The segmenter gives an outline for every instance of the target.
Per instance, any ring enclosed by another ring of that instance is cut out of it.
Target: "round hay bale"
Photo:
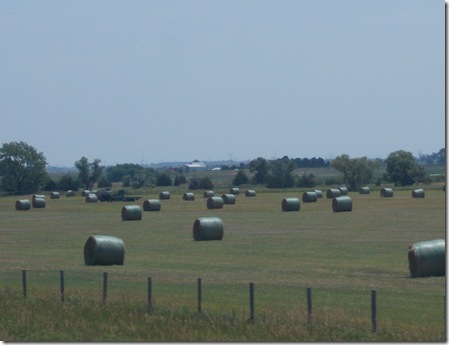
[[[207,200],[207,208],[210,209],[218,209],[223,208],[224,202],[223,198],[221,197],[209,197]]]
[[[51,192],[50,194],[50,198],[53,199],[59,199],[60,197],[60,193],[58,192]]]
[[[195,241],[216,240],[222,240],[224,231],[223,228],[223,223],[221,219],[216,217],[203,217],[195,220],[193,227],[193,237]]]
[[[370,194],[370,188],[366,186],[364,187],[360,187],[359,192],[359,194],[365,194],[363,195]]]
[[[441,239],[435,240],[420,242],[414,244],[409,247],[408,255],[409,267],[411,277],[440,276],[445,276],[445,263],[446,259],[445,250],[445,240]]]
[[[394,194],[392,189],[390,188],[382,188],[380,192],[381,197],[393,197],[393,193]]]
[[[85,202],[88,203],[94,203],[98,202],[98,198],[96,194],[92,193],[90,193],[85,196]]]
[[[340,191],[342,196],[345,195],[349,194],[348,193],[348,188],[344,186],[338,188]]]
[[[170,199],[170,192],[168,191],[162,191],[161,193],[160,191],[159,198],[161,200],[166,200]]]
[[[81,196],[85,197],[92,192],[89,190],[83,190],[81,194]]]
[[[115,237],[109,236],[99,235],[95,235],[88,238],[84,246],[84,258],[85,264],[89,266],[94,265],[123,265],[124,261],[124,254],[125,250],[124,243],[121,239]]]
[[[323,198],[323,192],[320,190],[314,190],[317,195],[317,198]]]
[[[45,208],[46,204],[46,202],[45,198],[35,198],[33,195],[32,202],[32,207],[35,208]]]
[[[416,189],[412,191],[412,197],[415,198],[423,198],[425,197],[425,193],[423,189]]]
[[[334,212],[348,212],[352,211],[352,201],[351,197],[347,196],[341,196],[333,199],[332,204],[333,213]]]
[[[332,188],[334,189],[328,189],[326,192],[326,198],[329,199],[333,199],[333,198],[341,196],[341,192],[340,189],[338,189]]]
[[[68,190],[67,192],[66,190],[65,196],[68,197],[74,197],[76,193],[74,193],[76,192],[72,190]]]
[[[208,190],[210,191],[204,191],[203,196],[205,198],[214,197],[214,191]]]
[[[302,196],[302,201],[305,202],[316,202],[318,198],[317,193],[313,191],[314,192],[310,191],[308,192],[304,192]]]
[[[220,197],[223,199],[225,205],[226,204],[235,204],[236,202],[236,198],[234,194],[224,194]]]
[[[148,199],[143,202],[143,210],[146,211],[160,211],[161,207],[161,203],[160,200],[156,199]]]
[[[142,218],[142,210],[140,206],[138,205],[127,205],[122,207],[121,214],[123,222],[124,221],[141,220]]]
[[[234,188],[230,188],[229,194],[238,195],[240,193],[240,189],[236,187],[232,187]]]
[[[18,210],[30,210],[31,206],[31,204],[29,200],[27,199],[23,199],[21,200],[17,200],[15,204],[15,209]]]
[[[284,198],[282,201],[282,211],[286,212],[291,211],[299,211],[300,209],[300,200],[297,198]]]
[[[190,192],[186,192],[188,193],[184,193],[183,198],[184,201],[194,201],[194,193]]]
[[[256,195],[256,191],[254,190],[246,190],[245,195],[247,197],[255,197]]]

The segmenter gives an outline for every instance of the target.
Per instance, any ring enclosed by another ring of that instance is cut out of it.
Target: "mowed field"
[[[153,189],[136,202],[85,203],[80,195],[51,200],[48,194],[45,208],[15,211],[15,201],[32,196],[0,197],[0,287],[22,293],[21,271],[27,270],[28,297],[42,290],[59,300],[59,270],[64,270],[66,295],[100,302],[102,297],[102,272],[108,272],[108,299],[146,302],[147,278],[152,277],[154,306],[195,311],[197,277],[203,281],[203,311],[214,313],[231,313],[246,317],[248,313],[248,283],[255,283],[255,317],[262,315],[307,315],[306,287],[312,288],[314,315],[318,320],[321,315],[348,320],[360,320],[370,328],[370,295],[372,288],[377,290],[377,318],[379,331],[386,328],[393,332],[410,327],[416,332],[428,332],[424,339],[445,340],[445,277],[410,278],[407,255],[409,246],[417,242],[445,238],[445,193],[440,189],[427,189],[424,199],[411,198],[411,189],[395,190],[393,198],[381,198],[378,189],[365,196],[350,191],[353,204],[352,212],[333,213],[331,199],[326,199],[326,188],[321,188],[325,197],[312,204],[301,202],[300,212],[281,212],[282,198],[293,197],[301,199],[303,190],[270,191],[265,189],[257,190],[257,197],[245,197],[244,190],[236,197],[236,204],[209,211],[202,191],[195,191],[195,201],[182,201],[184,189],[171,187],[171,200],[162,200],[160,212],[144,212],[141,221],[121,221],[121,209],[124,205],[137,204],[141,206],[145,199],[157,199],[161,189]],[[125,242],[125,262],[123,266],[88,266],[84,265],[83,248],[89,236],[98,234],[116,236]],[[194,241],[192,233],[193,223],[199,217],[219,217],[224,223],[224,236],[222,241]],[[228,190],[216,191],[218,197]]]

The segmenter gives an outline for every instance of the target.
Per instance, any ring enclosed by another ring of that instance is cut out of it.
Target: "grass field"
[[[366,196],[351,192],[353,212],[332,213],[332,200],[324,198],[315,203],[302,203],[300,212],[281,212],[281,202],[284,197],[302,197],[302,190],[267,191],[262,188],[253,199],[238,194],[236,203],[217,210],[208,210],[201,191],[196,191],[194,201],[182,201],[183,188],[171,187],[171,200],[161,200],[161,212],[143,212],[142,221],[121,221],[121,209],[126,203],[85,203],[81,196],[51,200],[47,195],[46,208],[15,211],[15,200],[29,197],[0,197],[0,299],[9,301],[2,320],[6,326],[0,333],[1,340],[145,340],[151,340],[326,341],[338,340],[379,341],[445,341],[445,277],[410,278],[407,255],[408,247],[415,242],[445,238],[445,193],[440,189],[426,189],[425,199],[412,199],[410,189],[395,190],[394,198],[381,198],[377,190]],[[83,248],[88,236],[102,234],[121,238],[125,244],[125,264],[121,266],[84,266]],[[195,218],[215,215],[223,220],[224,228],[223,241],[193,241],[192,229]],[[370,289],[377,289],[377,334],[370,332]],[[248,325],[248,285],[252,281],[255,285],[255,322]],[[147,277],[153,278],[154,311],[150,316],[146,310]],[[313,324],[307,324],[306,287],[313,288]],[[196,294],[197,277],[203,281],[203,313],[198,316]],[[65,272],[66,301],[62,307],[59,299],[59,269]],[[104,308],[109,308],[102,325],[80,325],[96,313],[105,314]],[[102,272],[108,272],[108,306],[102,305]],[[21,270],[27,270],[28,293],[26,303],[21,298]],[[134,204],[142,205],[144,198],[158,198],[160,189],[152,189]],[[81,323],[65,328],[56,321],[72,317]],[[52,327],[45,325],[54,314],[56,319]],[[216,196],[228,191],[216,189]],[[22,321],[13,324],[14,317]]]

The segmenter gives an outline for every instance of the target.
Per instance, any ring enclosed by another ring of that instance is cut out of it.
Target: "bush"
[[[168,173],[164,172],[164,173],[157,174],[156,179],[156,185],[159,186],[170,186],[172,185],[172,181]]]
[[[237,185],[247,184],[249,181],[249,179],[245,173],[241,170],[240,169],[234,178],[232,182],[232,185],[239,186]]]

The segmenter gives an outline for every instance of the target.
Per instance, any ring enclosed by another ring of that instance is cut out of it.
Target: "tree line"
[[[0,187],[2,191],[11,194],[27,194],[34,193],[40,190],[77,190],[81,188],[89,190],[95,186],[99,188],[110,188],[114,182],[121,182],[123,186],[136,188],[156,186],[166,186],[187,184],[189,189],[213,189],[212,180],[206,176],[200,178],[192,177],[188,182],[183,174],[187,172],[183,167],[172,168],[162,171],[157,171],[151,168],[129,163],[106,167],[100,165],[101,159],[94,159],[91,163],[85,156],[73,163],[78,172],[76,176],[68,173],[63,175],[58,181],[54,181],[49,175],[46,170],[47,163],[44,154],[25,142],[16,142],[4,143],[0,150]],[[325,181],[326,184],[344,183],[350,190],[358,190],[361,186],[374,183],[379,185],[383,182],[392,183],[396,186],[408,186],[417,183],[430,183],[429,178],[426,174],[423,165],[423,157],[426,165],[433,164],[445,164],[445,148],[441,148],[439,152],[417,158],[412,153],[402,150],[392,152],[385,160],[379,159],[371,160],[366,157],[353,158],[345,154],[341,155],[330,161],[319,158],[291,158],[287,156],[277,159],[268,160],[261,157],[252,160],[246,164],[241,163],[238,167],[232,167],[238,171],[233,179],[232,184],[236,186],[247,184],[262,185],[268,188],[286,188],[297,187],[312,188],[317,184],[317,180],[313,173],[305,174],[308,168],[332,167],[343,175],[340,180],[330,179]],[[381,167],[385,169],[383,176],[373,179],[374,172]],[[295,175],[294,170],[300,168],[305,169],[302,175]],[[230,169],[226,165],[223,169]]]

